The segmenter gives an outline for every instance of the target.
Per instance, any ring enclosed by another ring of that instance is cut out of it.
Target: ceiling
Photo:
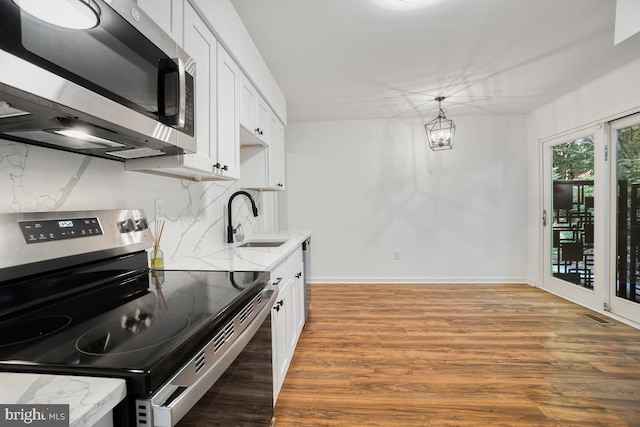
[[[289,122],[383,118],[436,117],[437,111],[436,96],[446,96],[443,106],[448,115],[524,114],[624,64],[640,57],[640,43],[614,45],[615,0],[424,0],[420,2],[404,0],[231,0],[285,96]]]

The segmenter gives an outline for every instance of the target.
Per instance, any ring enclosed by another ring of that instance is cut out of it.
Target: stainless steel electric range
[[[273,411],[272,398],[270,312],[278,291],[269,284],[269,275],[265,272],[155,271],[149,270],[147,250],[154,243],[147,219],[141,210],[100,211],[0,214],[0,371],[113,377],[126,379],[127,396],[114,412],[114,425],[162,426],[175,424],[185,416],[213,425],[212,418],[223,420],[224,425],[234,425],[229,413],[250,418],[252,425],[268,424]],[[252,383],[243,385],[246,380],[231,378],[234,363],[246,363],[241,369],[246,379],[247,363],[260,368],[250,375]],[[234,410],[228,399],[216,404],[228,383],[244,406]],[[227,417],[203,417],[201,409],[192,409],[200,401],[207,400],[205,409],[211,411],[217,406]],[[206,397],[217,387],[215,397]],[[241,361],[243,353],[249,361]]]

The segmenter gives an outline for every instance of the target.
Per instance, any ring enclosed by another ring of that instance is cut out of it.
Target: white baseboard
[[[485,277],[480,278],[476,277],[449,277],[445,278],[423,277],[335,277],[310,277],[307,283],[328,284],[528,284],[529,282],[525,277],[513,277],[509,278],[501,277],[497,278]]]

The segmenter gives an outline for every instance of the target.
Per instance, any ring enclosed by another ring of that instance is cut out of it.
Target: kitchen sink
[[[238,247],[242,248],[243,247],[260,247],[265,248],[274,247],[278,247],[287,242],[285,241],[272,241],[260,240],[257,240],[253,241],[249,241],[238,246]]]

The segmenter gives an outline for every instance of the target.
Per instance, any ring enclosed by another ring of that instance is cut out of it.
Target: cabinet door
[[[297,327],[297,321],[296,290],[296,279],[295,275],[290,277],[288,282],[285,286],[287,287],[286,295],[287,299],[285,308],[286,326],[287,349],[289,356],[289,364],[294,353],[298,338]]]
[[[284,143],[284,126],[273,114],[271,117],[271,139],[269,147],[269,154],[268,158],[269,164],[269,188],[280,190],[285,190],[285,166]]]
[[[274,405],[281,389],[291,360],[290,337],[291,332],[288,319],[291,317],[288,313],[291,300],[290,291],[292,289],[289,281],[283,285],[280,285],[280,292],[273,309],[272,322],[272,333],[274,388]]]
[[[270,109],[265,101],[258,94],[256,105],[256,125],[254,131],[258,139],[264,143],[268,145],[270,141],[269,134],[270,136],[270,117],[271,113]]]
[[[183,42],[182,24],[183,22],[183,0],[137,0],[138,6],[175,41],[182,46]]]
[[[241,84],[240,107],[240,125],[244,127],[249,133],[252,133],[256,127],[256,115],[257,93],[253,86],[246,76],[242,74]]]
[[[223,47],[218,43],[217,55],[218,61],[217,89],[218,101],[217,109],[218,121],[217,132],[218,152],[216,174],[230,178],[239,178],[240,173],[239,132],[240,134],[239,119],[241,74],[237,65]]]
[[[197,150],[195,154],[184,155],[184,167],[203,172],[204,175],[212,175],[216,156],[216,63],[217,41],[214,36],[190,4],[186,2],[184,17],[184,49],[196,62],[195,90],[196,98],[196,136]]]
[[[296,343],[303,329],[305,322],[305,281],[303,264],[301,262],[298,267],[294,276],[296,278],[294,292],[295,296],[296,316]]]

